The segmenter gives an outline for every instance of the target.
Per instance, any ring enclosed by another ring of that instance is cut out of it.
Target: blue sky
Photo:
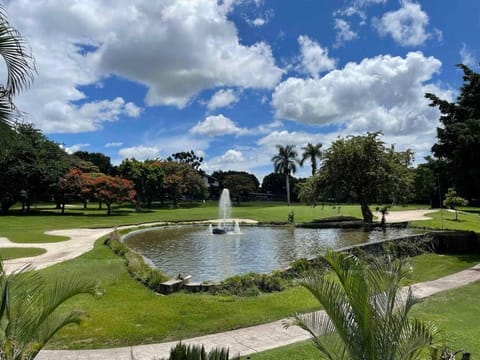
[[[29,42],[36,60],[38,75],[30,89],[16,99],[16,104],[27,114],[26,121],[33,123],[51,139],[62,144],[70,152],[80,150],[106,153],[116,165],[126,158],[165,158],[177,151],[194,150],[205,157],[203,169],[210,173],[216,170],[241,170],[255,173],[260,179],[273,170],[270,159],[276,152],[275,144],[295,144],[298,150],[308,142],[324,144],[325,149],[336,137],[382,130],[386,142],[401,150],[411,147],[420,163],[434,142],[439,115],[423,97],[425,92],[432,92],[446,99],[454,99],[461,84],[461,73],[454,65],[462,62],[477,70],[480,53],[480,2],[476,0],[447,1],[377,0],[142,0],[70,1],[56,0],[11,0],[6,3],[8,15],[14,25]],[[298,176],[308,176],[310,169],[299,169]]]

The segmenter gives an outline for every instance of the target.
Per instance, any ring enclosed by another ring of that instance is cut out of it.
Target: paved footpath
[[[281,320],[270,323],[231,331],[182,340],[185,344],[204,344],[207,350],[216,347],[228,347],[231,354],[248,355],[309,339],[309,334],[297,327],[284,328],[283,324],[285,320]],[[168,358],[170,348],[174,346],[178,341],[172,342],[110,349],[94,350],[80,350],[76,351],[64,350],[42,350],[37,359],[42,360],[98,360],[102,359],[115,360],[147,360]],[[472,268],[435,280],[416,284],[412,286],[415,295],[420,298],[425,298],[443,291],[466,285],[476,281],[480,281],[480,263]]]

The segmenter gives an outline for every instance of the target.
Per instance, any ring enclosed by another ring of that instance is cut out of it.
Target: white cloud
[[[259,27],[265,25],[267,22],[267,20],[263,18],[259,17],[251,21],[251,24],[256,27]]]
[[[431,37],[426,28],[429,22],[429,16],[424,12],[419,4],[404,0],[400,9],[396,11],[386,12],[381,19],[375,19],[374,24],[380,35],[384,36],[389,35],[393,38],[393,40],[402,46],[418,46],[423,44]]]
[[[124,148],[118,151],[119,156],[123,158],[130,158],[130,159],[134,158],[137,160],[153,159],[158,158],[160,154],[160,149],[155,146],[150,147],[141,145],[132,147]]]
[[[437,125],[439,113],[437,109],[428,106],[428,102],[424,97],[425,92],[433,92],[446,99],[451,95],[429,82],[434,74],[440,70],[441,62],[433,57],[425,57],[421,52],[411,52],[405,58],[386,55],[365,59],[359,63],[348,63],[342,70],[335,70],[318,79],[289,78],[277,86],[272,98],[272,103],[278,118],[290,119],[305,123],[321,125],[334,123],[344,125],[347,132],[377,131],[381,130],[388,134],[409,134],[426,131]]]
[[[196,124],[190,131],[191,133],[196,134],[211,136],[234,135],[240,135],[244,134],[248,131],[239,127],[230,119],[221,114],[217,115],[213,115],[209,116],[203,121]]]
[[[216,92],[212,97],[209,102],[208,101],[207,107],[210,111],[214,110],[218,108],[226,107],[234,103],[238,102],[239,98],[236,92],[232,89],[221,89]]]
[[[103,122],[111,122],[116,121],[122,116],[126,116],[131,117],[140,113],[140,109],[132,103],[126,103],[122,98],[118,97],[113,100],[104,100],[85,103],[79,106],[66,102],[52,100],[43,106],[43,115],[46,118],[39,120],[43,130],[49,133],[61,133],[65,132],[74,133],[97,130],[101,128]]]
[[[312,40],[306,35],[302,35],[298,37],[298,41],[300,46],[301,60],[301,65],[302,69],[314,77],[317,77],[320,73],[325,71],[334,69],[336,65],[336,61],[328,56],[328,49],[322,48],[320,44]]]
[[[469,67],[473,67],[478,65],[478,63],[475,58],[475,57],[472,53],[467,47],[465,43],[464,42],[460,51],[461,63],[468,66]]]
[[[186,106],[194,96],[204,89],[222,86],[272,88],[278,83],[283,71],[276,66],[270,47],[265,42],[242,46],[234,23],[228,19],[228,13],[239,0],[224,1],[220,4],[210,0],[160,0],[153,2],[145,0],[120,0],[113,2],[89,0],[82,1],[40,0],[33,2],[26,0],[16,0],[7,3],[7,12],[23,36],[28,39],[37,62],[38,75],[31,89],[17,99],[17,105],[32,116],[27,119],[46,132],[71,132],[90,131],[98,128],[102,121],[96,114],[87,120],[80,111],[84,107],[76,102],[88,100],[82,90],[81,86],[100,85],[113,74],[147,86],[146,105],[174,105],[180,107]],[[120,116],[138,117],[141,111],[137,104],[127,103]]]
[[[123,142],[109,142],[111,143],[107,143],[103,146],[106,148],[116,147],[120,147],[123,146]]]
[[[350,24],[346,21],[342,19],[336,18],[335,21],[335,30],[337,31],[336,36],[336,40],[334,46],[337,47],[342,46],[345,42],[353,40],[357,38],[358,38],[358,34],[351,29]]]
[[[64,149],[68,154],[72,154],[85,148],[90,146],[90,144],[83,143],[85,144],[76,144],[68,147],[64,147]]]

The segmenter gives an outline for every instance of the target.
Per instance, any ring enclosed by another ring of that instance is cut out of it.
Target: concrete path
[[[285,329],[283,325],[286,319],[270,323],[231,331],[182,340],[185,344],[202,344],[208,349],[219,347],[228,347],[232,355],[240,354],[244,356],[294,343],[300,341],[309,339],[309,334],[297,327],[292,327]],[[47,350],[41,351],[38,357],[39,360],[95,360],[103,359],[122,360],[147,360],[167,358],[170,350],[178,341],[165,343],[99,350],[81,350],[75,351],[63,350],[59,351]],[[412,286],[415,295],[420,298],[425,298],[443,291],[456,288],[480,280],[480,264],[469,269],[435,280],[416,284]]]

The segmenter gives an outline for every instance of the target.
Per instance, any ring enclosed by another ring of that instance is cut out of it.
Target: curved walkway
[[[291,344],[300,341],[309,339],[309,333],[295,326],[285,329],[283,325],[285,319],[270,323],[231,331],[182,340],[186,344],[203,344],[207,350],[217,347],[228,347],[232,355],[239,354],[243,356]],[[132,360],[147,360],[168,358],[170,349],[179,341],[165,343],[108,349],[90,350],[42,350],[37,358],[41,360],[97,360],[101,359]],[[435,280],[416,284],[412,286],[415,295],[420,298],[425,298],[443,291],[463,286],[476,281],[480,281],[480,264],[469,269]]]

